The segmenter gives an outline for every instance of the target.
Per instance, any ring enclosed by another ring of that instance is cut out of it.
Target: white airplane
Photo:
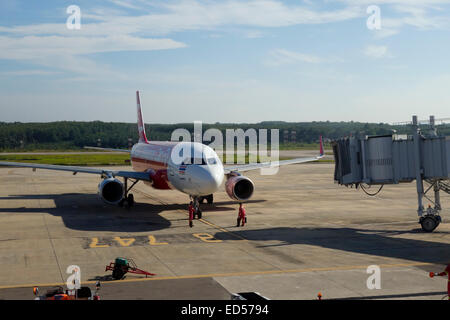
[[[130,153],[132,166],[134,171],[119,171],[71,166],[36,164],[12,162],[0,162],[0,166],[26,167],[36,169],[60,170],[73,172],[73,174],[80,173],[99,174],[102,179],[98,186],[98,195],[108,204],[131,207],[134,203],[134,198],[130,191],[137,182],[142,181],[156,189],[173,189],[178,190],[188,195],[193,199],[195,214],[201,219],[201,212],[198,205],[205,200],[209,203],[213,203],[213,195],[219,188],[226,176],[225,190],[231,199],[241,202],[251,199],[254,189],[254,184],[248,177],[242,176],[241,172],[270,167],[275,164],[269,162],[238,165],[224,167],[216,152],[208,146],[197,142],[147,141],[140,103],[139,91],[136,92],[139,140],[130,150],[89,147],[87,148],[114,151],[118,151]],[[324,156],[322,139],[320,136],[320,155],[313,157],[278,161],[277,166],[315,161]],[[172,152],[177,153],[182,150],[191,150],[190,157],[181,161],[173,161]],[[133,183],[128,187],[128,179]],[[118,177],[122,177],[124,182],[119,181]]]

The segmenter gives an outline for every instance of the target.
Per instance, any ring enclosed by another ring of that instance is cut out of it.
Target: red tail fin
[[[139,142],[148,143],[148,142],[145,131],[145,125],[143,119],[140,101],[139,91],[136,92],[137,110],[138,127],[139,137]]]

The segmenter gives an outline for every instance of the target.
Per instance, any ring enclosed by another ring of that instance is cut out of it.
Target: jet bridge
[[[441,222],[440,210],[441,212],[440,191],[450,193],[450,137],[438,136],[436,130],[434,116],[430,117],[430,129],[426,132],[421,131],[417,117],[413,115],[412,128],[412,135],[398,135],[394,133],[390,135],[380,136],[361,136],[341,138],[332,142],[335,164],[334,180],[342,185],[360,188],[368,194],[373,196],[380,192],[384,184],[396,184],[416,181],[419,222],[425,232],[432,232]],[[369,193],[368,188],[373,185],[380,185],[377,193]],[[423,201],[424,197],[432,204],[424,210]],[[434,193],[434,200],[427,194],[432,192]]]

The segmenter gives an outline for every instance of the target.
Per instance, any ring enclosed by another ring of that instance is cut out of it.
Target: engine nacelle
[[[244,201],[249,199],[252,195],[254,190],[254,185],[252,181],[248,178],[244,176],[233,176],[228,178],[225,184],[225,189],[230,198],[240,201]]]
[[[116,179],[112,178],[108,178],[100,182],[98,186],[98,193],[102,200],[109,204],[115,205],[119,203],[123,199],[124,195],[124,186],[122,182]]]

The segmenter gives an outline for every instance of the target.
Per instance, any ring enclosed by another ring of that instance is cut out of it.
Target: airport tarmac
[[[101,295],[106,299],[202,299],[227,299],[234,292],[255,291],[271,299],[315,299],[319,291],[325,299],[379,298],[384,299],[440,299],[445,295],[447,279],[441,277],[430,279],[429,271],[441,272],[450,259],[450,195],[442,194],[442,224],[432,233],[423,233],[417,221],[415,183],[384,187],[379,195],[371,198],[361,191],[340,186],[333,182],[334,165],[327,163],[311,163],[282,167],[276,175],[260,175],[259,170],[247,174],[255,183],[255,195],[246,205],[248,224],[244,227],[235,227],[238,206],[223,191],[214,195],[215,205],[203,205],[203,220],[194,220],[194,228],[188,228],[187,211],[188,197],[180,192],[155,190],[139,182],[133,191],[137,205],[130,210],[104,204],[97,196],[98,176],[21,168],[0,168],[0,299],[33,299],[31,286],[50,286],[64,283],[68,277],[66,270],[69,265],[79,265],[82,281],[92,287],[96,280],[103,280]],[[153,279],[130,275],[120,281],[109,281],[105,266],[119,256],[133,258],[139,267],[157,274]],[[367,267],[375,264],[381,268],[381,289],[367,289],[368,276]]]

